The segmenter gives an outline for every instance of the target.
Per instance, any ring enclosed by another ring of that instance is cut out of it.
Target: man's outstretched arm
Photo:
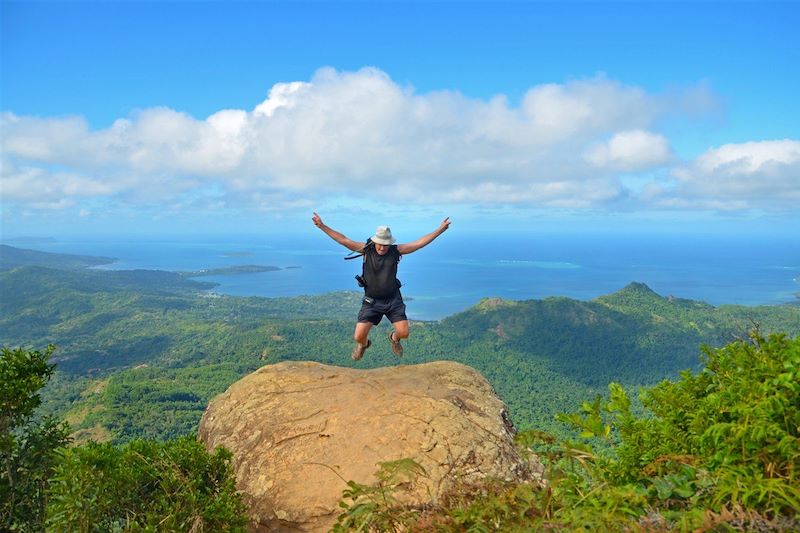
[[[439,227],[434,231],[412,242],[404,244],[399,244],[397,247],[398,252],[403,255],[412,253],[429,244],[436,238],[449,228],[450,222],[449,216],[443,220]]]
[[[330,237],[338,243],[355,252],[361,251],[365,243],[354,241],[343,234],[325,225],[319,215],[314,211],[312,219],[313,223]]]

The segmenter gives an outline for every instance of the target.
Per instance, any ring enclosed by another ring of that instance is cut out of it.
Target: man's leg
[[[362,345],[366,345],[368,338],[369,332],[374,325],[370,322],[357,322],[354,333],[354,340],[358,343]]]
[[[409,337],[409,320],[401,320],[392,324],[395,330],[394,335],[394,339],[398,341]]]
[[[353,360],[357,361],[362,358],[366,350],[370,347],[371,343],[368,337],[369,331],[373,324],[370,322],[358,322],[354,334],[354,338],[356,343],[351,356]]]

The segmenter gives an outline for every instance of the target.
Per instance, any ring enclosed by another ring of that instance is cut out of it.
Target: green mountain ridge
[[[441,325],[457,330],[464,341],[492,343],[532,356],[549,357],[557,370],[574,377],[585,373],[579,369],[613,357],[613,366],[602,365],[590,376],[585,376],[587,384],[596,385],[613,380],[639,383],[641,375],[651,373],[659,379],[683,368],[693,368],[698,365],[697,348],[702,344],[720,345],[746,333],[759,323],[769,330],[796,332],[800,324],[800,313],[793,306],[762,306],[758,307],[728,306],[715,307],[704,302],[660,296],[644,284],[634,282],[617,292],[589,301],[581,301],[560,297],[553,297],[540,300],[509,301],[486,298],[472,308],[443,320]]]
[[[96,256],[51,253],[14,247],[4,244],[0,244],[0,271],[21,266],[28,266],[32,265],[45,266],[53,268],[77,269],[108,264],[116,262],[115,258]]]

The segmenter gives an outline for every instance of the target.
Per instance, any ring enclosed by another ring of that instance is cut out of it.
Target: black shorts
[[[406,308],[399,290],[394,296],[384,299],[374,299],[373,303],[363,302],[358,315],[358,322],[370,322],[374,325],[378,325],[385,315],[392,323],[407,320],[406,312]]]

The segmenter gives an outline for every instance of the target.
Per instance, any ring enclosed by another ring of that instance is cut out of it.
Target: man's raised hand
[[[313,215],[312,220],[315,226],[319,228],[323,225],[323,223],[321,217],[315,212],[313,212]]]

